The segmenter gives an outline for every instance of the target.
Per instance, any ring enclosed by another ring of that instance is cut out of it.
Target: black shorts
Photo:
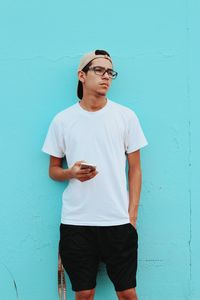
[[[130,222],[126,224],[111,226],[93,226],[71,225],[60,224],[60,238],[59,249],[62,262],[71,282],[73,291],[78,291],[91,289],[95,288],[99,262],[102,261],[106,264],[106,269],[109,277],[113,283],[116,291],[122,291],[136,286],[137,257],[138,239],[137,231]]]

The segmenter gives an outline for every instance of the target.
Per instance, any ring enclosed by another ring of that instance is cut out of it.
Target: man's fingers
[[[86,181],[91,179],[97,175],[99,173],[96,171],[91,171],[93,172],[89,172],[92,174],[85,175],[81,175],[77,178],[81,181]]]
[[[78,173],[81,174],[87,174],[92,172],[91,169],[87,168],[89,169],[80,169]]]
[[[82,175],[88,175],[86,174],[91,175],[99,173],[95,170],[93,170],[89,168],[85,169],[80,169],[78,172],[78,176],[79,174]]]
[[[84,160],[80,160],[82,161],[77,161],[75,164],[75,165],[80,166],[81,164],[81,163],[85,162],[86,164],[86,161]]]

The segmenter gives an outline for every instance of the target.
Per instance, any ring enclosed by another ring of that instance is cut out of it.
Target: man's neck
[[[100,98],[92,97],[83,97],[81,101],[79,101],[80,106],[84,109],[90,111],[96,111],[101,109],[105,106],[107,102],[107,98],[105,97],[98,97]]]

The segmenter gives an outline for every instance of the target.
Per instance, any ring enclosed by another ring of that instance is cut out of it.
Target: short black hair
[[[77,89],[77,94],[79,99],[82,99],[83,95],[83,88],[82,83],[79,79]],[[95,50],[95,55],[106,55],[110,57],[110,55],[107,51],[103,50]],[[85,73],[87,73],[92,63],[92,61],[91,61],[81,70]]]

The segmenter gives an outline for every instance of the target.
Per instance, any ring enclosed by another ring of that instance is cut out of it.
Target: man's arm
[[[83,161],[79,161],[74,164],[71,168],[65,169],[62,167],[63,159],[64,158],[59,158],[52,156],[50,156],[49,171],[49,175],[52,179],[60,181],[71,180],[69,179],[75,178],[83,182],[87,180],[89,180],[96,176],[99,173],[95,170],[96,171],[91,171],[91,169],[84,169],[82,170],[80,166],[81,166],[81,162],[85,162]]]
[[[73,178],[72,175],[71,169],[64,169],[62,166],[63,162],[63,158],[53,157],[55,156],[50,156],[49,169],[49,175],[52,179],[60,181],[63,181],[68,180]]]
[[[138,211],[140,196],[141,188],[142,174],[140,160],[140,150],[138,150],[127,155],[128,163],[128,175],[129,195],[129,215],[130,221],[135,228],[137,219]]]

